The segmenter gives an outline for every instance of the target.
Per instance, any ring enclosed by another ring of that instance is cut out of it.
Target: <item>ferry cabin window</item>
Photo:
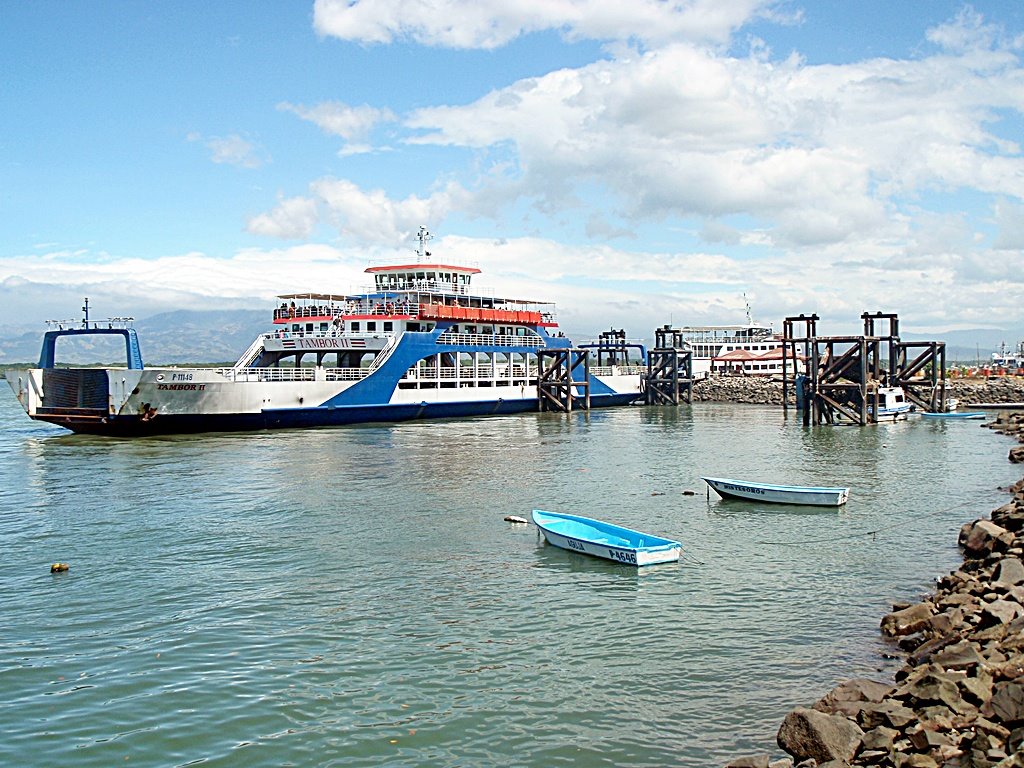
[[[312,323],[307,323],[305,327],[306,332],[311,333],[313,332],[314,328],[314,324]]]
[[[393,331],[393,322],[389,321],[385,321],[387,322],[383,322],[383,331],[388,332]]]
[[[360,322],[356,321],[355,321],[350,324],[351,326],[351,330],[354,332],[359,332],[360,330]]]
[[[294,332],[300,332],[301,330],[301,324],[292,324],[291,329]]]
[[[328,331],[329,325],[328,323],[321,323],[320,326],[320,331],[321,333],[325,333]]]
[[[377,325],[375,321],[369,321],[366,325],[367,332],[372,332],[376,331],[376,325]]]

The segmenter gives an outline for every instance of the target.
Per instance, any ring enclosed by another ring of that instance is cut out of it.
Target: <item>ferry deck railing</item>
[[[436,341],[437,344],[479,346],[510,346],[539,348],[547,346],[544,338],[536,335],[523,336],[504,334],[484,334],[452,333],[446,332],[439,335]]]
[[[360,381],[374,372],[371,368],[270,367],[266,368],[220,368],[215,371],[226,380],[236,382],[312,382],[318,379],[329,381]],[[433,366],[420,364],[409,369],[402,377],[402,381],[425,380],[497,380],[532,380],[538,378],[537,366],[512,365],[500,363],[495,365],[490,364],[449,366]],[[590,374],[598,376],[625,375],[642,375],[646,369],[639,365],[611,366],[591,367]]]
[[[421,296],[404,296],[391,299],[355,299],[330,303],[307,304],[294,307],[280,307],[274,310],[273,315],[274,320],[301,320],[313,318],[360,316],[418,316],[422,304],[437,304],[437,292]],[[490,308],[499,309],[521,310],[525,308],[540,312],[545,323],[552,321],[553,315],[548,306],[537,303],[505,300],[505,302]],[[474,298],[482,294],[474,293]]]

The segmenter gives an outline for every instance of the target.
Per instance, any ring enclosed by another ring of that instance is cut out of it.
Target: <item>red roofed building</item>
[[[759,354],[745,349],[736,349],[719,356],[712,358],[711,365],[712,373],[723,374],[764,375],[783,374],[783,350],[780,346]],[[797,355],[797,373],[806,372],[806,361],[803,355]],[[788,366],[793,366],[791,358],[787,360]]]

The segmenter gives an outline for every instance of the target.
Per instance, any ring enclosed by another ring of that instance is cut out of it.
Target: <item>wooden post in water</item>
[[[574,404],[586,410],[590,409],[589,349],[558,348],[537,350],[538,370],[538,407],[540,411],[572,412]],[[581,379],[573,376],[581,370],[583,375]]]
[[[649,405],[678,405],[681,400],[691,404],[693,379],[692,366],[692,352],[684,340],[682,331],[666,325],[655,330],[655,348],[648,351],[648,365],[644,385],[645,403]]]
[[[945,343],[932,341],[904,342],[897,340],[895,346],[897,351],[896,362],[892,377],[894,386],[902,387],[907,398],[917,406],[929,412],[942,412],[946,410],[946,374]],[[908,353],[918,349],[918,354],[911,359]]]
[[[783,327],[782,362],[783,374],[783,405],[784,413],[788,413],[790,388],[793,387],[795,399],[804,401],[804,424],[807,425],[809,418],[809,402],[802,396],[806,393],[797,393],[795,389],[799,376],[799,360],[804,359],[805,376],[807,372],[807,364],[810,358],[810,343],[816,335],[816,325],[819,318],[815,313],[809,316],[802,313],[798,316],[784,318]],[[796,324],[803,324],[802,336],[796,336]],[[790,361],[792,366],[790,371]]]

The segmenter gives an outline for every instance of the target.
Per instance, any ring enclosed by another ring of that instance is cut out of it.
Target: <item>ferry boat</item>
[[[710,374],[783,375],[783,342],[780,336],[774,333],[772,327],[753,322],[748,314],[748,323],[741,325],[705,326],[686,326],[681,328],[682,338],[690,347],[692,354],[692,370],[695,377],[705,377]],[[797,372],[804,372],[804,361],[800,358],[797,362]],[[794,366],[791,359],[787,365]]]
[[[368,267],[374,286],[353,294],[306,293],[281,295],[272,319],[274,330],[259,335],[231,368],[145,368],[135,328],[126,319],[92,322],[86,305],[83,323],[58,323],[45,334],[37,368],[7,370],[4,374],[28,415],[81,433],[126,436],[196,432],[318,427],[357,423],[514,413],[538,409],[538,351],[567,350],[574,361],[581,354],[558,329],[553,304],[501,297],[471,289],[478,268],[431,262],[426,246],[431,234],[420,228],[416,264]],[[640,350],[641,361],[617,359],[610,365],[580,365],[586,376],[570,378],[572,397],[581,396],[586,382],[591,407],[626,405],[640,398],[646,351]],[[57,367],[56,344],[60,338],[86,334],[121,335],[126,349],[126,367],[113,368]]]

